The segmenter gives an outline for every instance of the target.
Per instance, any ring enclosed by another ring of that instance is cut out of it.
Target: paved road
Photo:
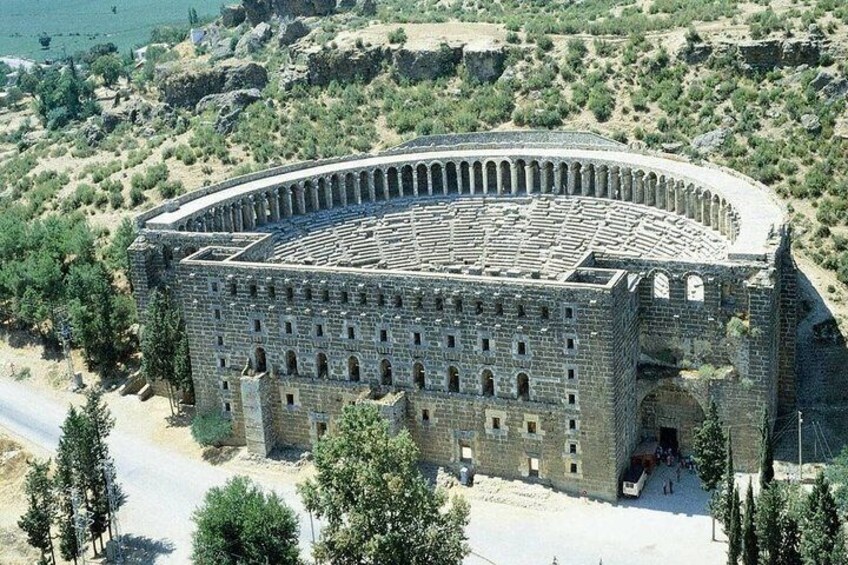
[[[471,499],[471,522],[468,531],[474,553],[465,561],[470,565],[486,564],[511,565],[549,565],[555,555],[559,563],[597,565],[602,558],[604,564],[648,565],[683,560],[689,565],[720,563],[724,561],[725,544],[709,542],[709,519],[702,514],[705,500],[694,476],[684,475],[672,498],[661,495],[662,474],[657,474],[648,484],[645,495],[639,501],[614,505],[584,501],[551,493],[545,489],[530,490],[537,496],[555,499],[554,510],[534,510],[475,499]],[[189,562],[192,523],[189,518],[208,488],[222,484],[232,473],[152,443],[132,431],[132,422],[119,421],[110,439],[110,448],[116,462],[118,475],[129,500],[119,516],[135,546],[148,552],[137,563],[185,564]],[[68,407],[23,384],[0,378],[0,426],[46,450],[54,450],[58,442],[60,425]],[[307,557],[311,538],[309,520],[300,503],[292,479],[281,475],[280,480],[262,484],[278,493],[301,516],[301,552]],[[672,470],[662,467],[661,472],[671,476]],[[483,492],[481,484],[474,493]]]
[[[180,564],[189,562],[192,526],[190,516],[209,488],[224,483],[231,473],[153,444],[141,441],[123,429],[132,423],[119,422],[109,441],[111,451],[116,463],[118,477],[128,497],[128,502],[119,515],[121,523],[128,525],[125,529],[135,546],[151,557],[141,558],[139,562],[171,563]],[[37,391],[22,384],[0,377],[0,426],[46,450],[56,450],[60,434],[60,427],[68,406],[46,398]],[[299,502],[294,485],[274,485],[274,489],[301,517],[301,546],[307,549],[310,535],[308,518]]]

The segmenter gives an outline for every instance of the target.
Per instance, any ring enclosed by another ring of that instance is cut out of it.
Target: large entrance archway
[[[705,420],[705,413],[697,399],[689,392],[673,384],[663,384],[649,392],[640,403],[638,415],[639,419],[638,423],[642,440],[657,440],[663,448],[669,448],[676,452],[691,453],[695,429]]]

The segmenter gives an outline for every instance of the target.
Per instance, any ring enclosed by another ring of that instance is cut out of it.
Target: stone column
[[[469,191],[472,196],[476,193],[476,174],[475,170],[474,161],[469,164]]]
[[[331,209],[334,207],[333,188],[331,176],[324,178],[324,189],[325,197],[327,204],[327,209]]]
[[[619,167],[610,167],[609,172],[609,198],[621,200],[620,185],[620,171]]]
[[[232,219],[232,208],[231,204],[225,204],[222,210],[222,227],[223,231],[228,232],[232,232],[234,231]]]
[[[626,168],[621,171],[621,199],[624,201],[631,202],[633,199],[633,192],[632,173],[630,169]]]
[[[555,194],[562,194],[561,162],[560,164],[559,162],[554,164],[553,172],[554,176],[554,190]]]
[[[282,187],[282,198],[283,208],[282,212],[284,217],[291,217],[293,213],[292,193],[293,187],[289,186],[290,187]]]
[[[643,171],[638,170],[633,172],[632,179],[632,184],[633,202],[639,204],[645,204],[644,183],[644,175]]]
[[[540,193],[544,194],[548,194],[550,192],[549,188],[549,184],[548,163],[541,163],[540,178]]]
[[[249,196],[245,205],[242,210],[245,229],[247,231],[254,229],[256,225],[255,208],[255,202],[253,196]]]
[[[417,167],[412,167],[412,179],[413,191],[413,195],[417,198],[419,193],[418,186],[418,172]]]
[[[695,221],[700,223],[702,222],[703,202],[703,198],[700,190],[693,188],[692,192],[693,212],[692,216]]]
[[[274,187],[269,194],[270,221],[276,224],[280,219],[279,191],[279,187]]]
[[[676,197],[676,201],[675,212],[680,215],[686,215],[686,193],[685,186],[683,181],[677,181],[675,188]]]
[[[503,195],[503,181],[502,162],[497,162],[496,165],[497,176],[496,177],[496,190],[498,195]]]
[[[355,201],[357,205],[362,205],[362,193],[361,176],[361,172],[357,172],[354,176],[354,195]]]
[[[235,231],[240,232],[244,231],[244,223],[243,218],[244,214],[243,209],[244,205],[242,200],[237,201],[232,204],[233,221]]]
[[[347,186],[347,181],[348,175],[346,174],[343,176],[338,176],[339,187],[340,193],[340,201],[342,207],[347,207],[348,203]]]
[[[567,180],[567,195],[574,195],[576,191],[577,177],[577,172],[576,168],[577,164],[574,162],[570,162],[572,163],[568,163]]]
[[[525,164],[525,181],[527,194],[531,194],[534,189],[534,172],[533,163],[532,161]]]
[[[645,204],[652,207],[656,205],[656,175],[651,175],[646,178],[644,183],[645,187]]]
[[[371,203],[376,201],[376,193],[374,177],[375,177],[375,171],[366,171],[366,188],[368,195],[368,199]]]
[[[516,162],[511,161],[509,164],[510,171],[511,187],[511,192],[513,195],[518,193],[519,186],[518,185],[518,168]]]
[[[599,165],[595,167],[595,188],[596,196],[600,198],[608,197],[607,191],[608,169],[607,165]]]
[[[581,194],[585,196],[591,196],[595,193],[592,189],[591,183],[593,170],[590,170],[588,164],[584,164],[581,170]]]
[[[265,200],[266,198],[264,193],[261,193],[254,196],[254,204],[256,219],[256,225],[260,226],[266,224],[266,209]]]
[[[444,194],[448,194],[449,190],[448,186],[447,163],[443,162],[441,164],[442,192]],[[432,182],[430,186],[431,191],[428,195],[432,195]]]
[[[302,183],[298,183],[295,187],[295,194],[297,202],[297,213],[300,215],[306,215],[306,193],[305,187]]]
[[[383,181],[384,185],[383,187],[384,191],[384,201],[390,201],[390,174],[391,168],[385,172]],[[401,179],[399,170],[395,168],[395,173],[397,185],[399,190],[401,189],[400,185]]]
[[[662,210],[666,210],[666,184],[665,177],[661,174],[658,178],[656,188],[656,207]]]

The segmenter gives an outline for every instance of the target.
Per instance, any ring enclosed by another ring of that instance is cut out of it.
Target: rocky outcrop
[[[279,87],[285,91],[289,91],[298,86],[309,86],[309,76],[308,67],[301,65],[293,65],[282,69],[278,81]]]
[[[721,52],[735,54],[743,66],[756,70],[768,70],[780,67],[796,67],[804,64],[814,66],[818,64],[821,53],[821,47],[818,39],[804,38],[784,39],[775,38],[762,40],[722,44]]]
[[[694,65],[703,63],[713,54],[713,47],[709,44],[701,42],[697,43],[687,42],[680,50],[677,55],[679,59],[687,64]]]
[[[375,0],[338,0],[337,7],[340,10],[345,10],[352,11],[363,16],[371,16],[376,14],[376,4]]]
[[[101,113],[101,120],[103,128],[106,133],[110,133],[122,123],[130,123],[134,125],[139,125],[148,123],[157,115],[167,110],[163,108],[155,107],[145,100],[138,98],[134,98],[117,108],[113,108],[105,110]]]
[[[471,78],[481,83],[489,83],[497,81],[504,72],[506,60],[506,51],[503,45],[492,42],[485,43],[471,44],[464,46],[462,59],[468,74]]]
[[[414,82],[426,80],[432,80],[453,74],[462,57],[462,47],[454,48],[444,44],[433,47],[422,47],[412,48],[402,47],[395,50],[392,56],[395,76]]]
[[[283,21],[280,26],[277,37],[279,47],[284,47],[289,46],[308,34],[310,30],[301,20],[297,19],[289,21]]]
[[[244,22],[246,18],[246,13],[243,5],[226,5],[221,7],[221,20],[223,27],[232,28],[237,26]]]
[[[157,82],[163,101],[175,107],[194,108],[201,99],[208,95],[242,89],[256,88],[260,90],[266,86],[268,79],[266,69],[257,63],[249,62],[235,62],[210,68],[186,68],[173,64],[157,69]]]
[[[322,16],[331,15],[336,9],[336,0],[242,0],[247,19],[251,25],[255,26],[262,22],[268,22],[272,17],[283,18]]]
[[[218,133],[224,134],[229,133],[233,130],[239,116],[247,106],[262,99],[262,95],[260,91],[254,88],[209,95],[200,100],[195,108],[198,113],[213,109],[217,114],[215,128]]]
[[[723,127],[695,137],[691,142],[691,148],[698,153],[702,155],[706,155],[715,151],[723,145],[730,134],[730,130]]]
[[[235,55],[243,57],[256,52],[260,50],[263,46],[272,36],[272,30],[270,24],[266,22],[261,22],[242,36],[237,43],[235,50]]]
[[[821,71],[810,81],[809,86],[814,90],[821,93],[828,101],[832,103],[848,94],[848,79],[841,77],[836,77],[825,71]]]
[[[316,47],[304,52],[309,83],[311,85],[325,86],[334,81],[344,83],[358,81],[370,82],[380,71],[383,63],[386,59],[386,54],[379,47],[339,49],[321,48]]]
[[[809,133],[815,134],[820,132],[822,127],[821,121],[816,115],[812,114],[805,114],[801,116],[800,121],[803,128]]]

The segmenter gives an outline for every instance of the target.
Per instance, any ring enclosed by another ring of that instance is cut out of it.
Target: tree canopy
[[[389,564],[459,564],[469,551],[464,531],[468,521],[468,505],[462,498],[454,498],[448,507],[445,492],[431,489],[417,467],[419,452],[406,429],[393,437],[389,432],[388,424],[372,405],[350,405],[345,407],[334,429],[317,444],[314,452],[317,475],[299,486],[306,507],[324,521],[321,536],[314,549],[315,560],[338,563]]]
[[[223,487],[214,487],[206,493],[203,504],[195,513],[193,519],[197,527],[193,535],[193,562],[199,565],[265,565],[269,563],[279,565],[293,565],[299,563],[298,539],[299,527],[295,514],[275,493],[265,494],[245,476],[232,477]]]

